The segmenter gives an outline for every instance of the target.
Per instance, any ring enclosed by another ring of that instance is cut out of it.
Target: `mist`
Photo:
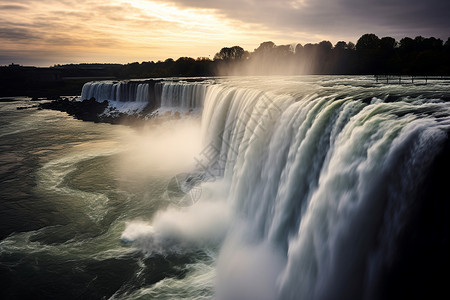
[[[226,203],[226,183],[220,180],[212,182],[204,182],[198,187],[199,193],[193,205],[186,207],[179,206],[169,191],[151,191],[154,196],[163,200],[166,204],[166,208],[161,210],[145,219],[141,218],[127,221],[121,237],[122,242],[133,247],[147,255],[166,255],[190,252],[203,247],[217,247],[223,240],[227,231],[229,215]],[[128,145],[128,149],[121,154],[119,168],[122,178],[122,182],[145,182],[153,179],[154,174],[167,179],[167,190],[172,178],[191,172],[196,169],[196,158],[201,151],[202,143],[200,128],[200,119],[193,117],[186,117],[181,119],[173,119],[155,124],[151,121],[149,126],[133,131],[124,131],[122,139],[124,144]]]
[[[260,44],[260,46],[250,53],[237,46],[229,48],[223,48],[220,52],[216,54],[215,59],[222,61],[218,65],[218,74],[223,75],[293,75],[318,74],[322,73],[327,69],[334,68],[329,63],[331,51],[334,50],[332,44],[328,41],[323,41],[317,44],[307,44],[304,46],[300,44],[275,45],[275,43],[268,41]],[[344,42],[344,46],[341,45],[342,50],[350,50],[355,46],[350,42],[348,45]]]
[[[228,227],[230,215],[226,202],[226,193],[223,193],[223,182],[215,182],[213,183],[203,183],[202,186],[203,191],[200,200],[193,205],[185,208],[174,205],[168,206],[166,210],[159,211],[151,220],[134,220],[127,222],[126,227],[121,236],[121,241],[125,243],[130,244],[147,255],[165,255],[187,253],[203,248],[218,247],[225,237]]]
[[[122,153],[119,162],[119,171],[122,176],[131,178],[135,177],[139,178],[150,174],[171,175],[192,170],[195,165],[195,157],[200,152],[201,148],[200,121],[196,118],[172,119],[162,123],[150,122],[144,127],[130,131],[124,131],[122,138],[123,144],[127,146],[127,151]]]

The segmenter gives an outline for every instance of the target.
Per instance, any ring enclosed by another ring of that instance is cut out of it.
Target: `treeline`
[[[269,74],[352,74],[356,75],[367,74],[396,74],[419,75],[450,75],[450,37],[444,44],[443,40],[432,37],[426,38],[419,36],[414,39],[407,37],[397,41],[391,37],[384,37],[380,38],[374,34],[364,34],[356,43],[340,41],[333,46],[331,42],[325,41],[316,44],[276,45],[272,42],[265,42],[252,52],[248,52],[238,46],[223,49],[216,54],[215,59],[219,66],[218,71],[224,74],[254,74],[258,75]]]
[[[154,61],[137,62],[121,65],[123,64],[82,64],[56,65],[51,67],[60,71],[63,78],[72,77],[113,77],[119,79],[127,79],[165,77],[185,76],[189,77],[196,76],[214,76],[214,61],[202,57],[195,59],[188,57],[181,57],[176,60],[169,58],[164,61],[152,62]]]
[[[182,57],[176,60],[168,59],[164,61],[135,63],[120,66],[113,69],[110,73],[117,78],[136,78],[182,76],[251,75],[261,75],[286,74],[290,75],[313,74],[351,74],[355,75],[368,74],[440,75],[450,75],[450,38],[445,42],[440,39],[432,37],[427,38],[420,36],[413,38],[406,37],[398,41],[391,37],[384,37],[380,38],[374,34],[363,34],[356,43],[340,41],[334,45],[328,41],[324,41],[317,43],[281,45],[276,45],[270,41],[261,43],[253,52],[246,51],[241,46],[224,47],[215,55],[213,60],[206,58],[196,58]]]
[[[76,76],[111,76],[118,79],[187,76],[185,77],[202,76],[233,75],[262,75],[285,74],[291,75],[312,74],[394,74],[417,75],[450,75],[450,38],[445,42],[440,39],[432,37],[427,38],[419,36],[414,38],[406,37],[398,41],[391,37],[384,37],[380,38],[374,34],[363,34],[356,43],[340,41],[334,45],[328,41],[324,41],[317,43],[281,45],[276,45],[270,41],[261,43],[252,53],[239,46],[225,47],[215,54],[214,59],[182,57],[176,60],[170,58],[164,61],[136,62],[124,65],[112,64],[90,64],[54,66],[53,68],[60,69],[63,77]]]

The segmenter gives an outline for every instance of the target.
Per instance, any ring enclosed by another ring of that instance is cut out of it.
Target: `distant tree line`
[[[230,48],[223,48],[215,57],[215,62],[221,67],[216,70],[225,74],[317,74],[396,74],[419,75],[450,75],[450,37],[445,43],[440,39],[432,37],[428,38],[418,36],[414,39],[407,37],[397,41],[391,37],[384,37],[380,38],[374,34],[363,34],[356,43],[340,41],[333,46],[331,42],[325,41],[315,44],[275,45],[272,41],[261,43],[259,47],[250,53],[237,46]]]
[[[312,74],[338,74],[347,75],[380,74],[431,75],[450,75],[450,38],[445,41],[432,37],[427,38],[420,36],[413,38],[406,37],[398,41],[391,37],[379,37],[374,34],[363,34],[356,43],[340,41],[333,45],[328,40],[317,43],[278,45],[270,41],[263,42],[252,53],[239,46],[224,47],[211,59],[203,57],[196,58],[181,57],[176,60],[170,58],[163,61],[134,62],[127,64],[79,64],[57,65],[47,68],[25,67],[13,64],[0,67],[0,96],[22,95],[41,96],[48,95],[75,94],[81,92],[81,88],[84,83],[91,80],[172,77],[191,77],[229,75],[289,75]]]
[[[322,41],[317,43],[278,45],[270,41],[261,43],[253,52],[246,51],[241,46],[224,47],[214,56],[213,60],[206,58],[196,58],[182,57],[176,60],[170,58],[165,61],[134,63],[112,67],[108,73],[118,78],[134,78],[186,76],[249,75],[261,75],[286,74],[290,75],[311,74],[344,74],[348,75],[377,74],[434,75],[450,75],[450,38],[445,42],[440,39],[432,37],[427,38],[420,36],[413,38],[406,37],[398,41],[391,37],[384,37],[380,38],[374,34],[363,34],[356,43],[340,41],[334,45],[328,41]]]
[[[384,37],[380,38],[374,34],[363,34],[356,43],[340,41],[333,45],[328,40],[317,43],[278,45],[270,41],[261,43],[253,52],[248,52],[239,46],[227,47],[222,48],[212,59],[202,57],[195,59],[188,57],[181,57],[176,60],[169,58],[164,61],[152,62],[132,63],[123,65],[115,64],[90,64],[53,66],[62,70],[62,77],[85,75],[98,76],[111,76],[119,79],[130,78],[172,77],[179,76],[191,77],[196,76],[237,75],[260,75],[283,74],[297,75],[304,74],[396,74],[419,75],[450,75],[450,38],[445,42],[440,39],[432,37],[427,38],[420,36],[413,38],[406,37],[398,41],[391,37]]]
[[[166,77],[184,76],[188,77],[197,76],[214,76],[214,62],[208,58],[201,57],[196,59],[188,57],[181,57],[176,60],[169,58],[164,61],[152,62],[154,61],[136,62],[125,64],[82,64],[56,65],[51,68],[60,70],[63,78],[72,77],[113,77],[117,79],[126,79]]]

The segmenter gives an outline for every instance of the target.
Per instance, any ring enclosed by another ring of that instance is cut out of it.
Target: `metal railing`
[[[435,80],[444,81],[450,81],[450,76],[440,76],[420,75],[374,75],[375,79],[377,83],[396,84],[426,84],[430,81],[437,81]]]

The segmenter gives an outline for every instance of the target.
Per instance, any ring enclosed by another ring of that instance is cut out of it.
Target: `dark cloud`
[[[419,35],[434,36],[445,38],[449,35],[450,19],[448,15],[450,11],[450,1],[446,0],[374,0],[306,0],[302,1],[286,0],[262,0],[258,1],[250,0],[224,0],[220,1],[200,0],[171,0],[172,2],[185,7],[214,9],[229,18],[263,25],[274,30],[290,30],[296,32],[306,32],[317,35],[350,36],[356,37],[367,32],[372,32],[382,35],[392,35],[396,37],[401,37],[407,35]]]
[[[35,40],[38,38],[33,31],[33,30],[25,28],[20,28],[11,26],[11,27],[5,26],[4,27],[0,27],[0,41],[5,40],[15,42],[19,42],[23,41],[26,42]]]
[[[4,5],[0,5],[0,10],[19,10],[28,9],[28,7],[24,5],[12,4],[2,4]]]

